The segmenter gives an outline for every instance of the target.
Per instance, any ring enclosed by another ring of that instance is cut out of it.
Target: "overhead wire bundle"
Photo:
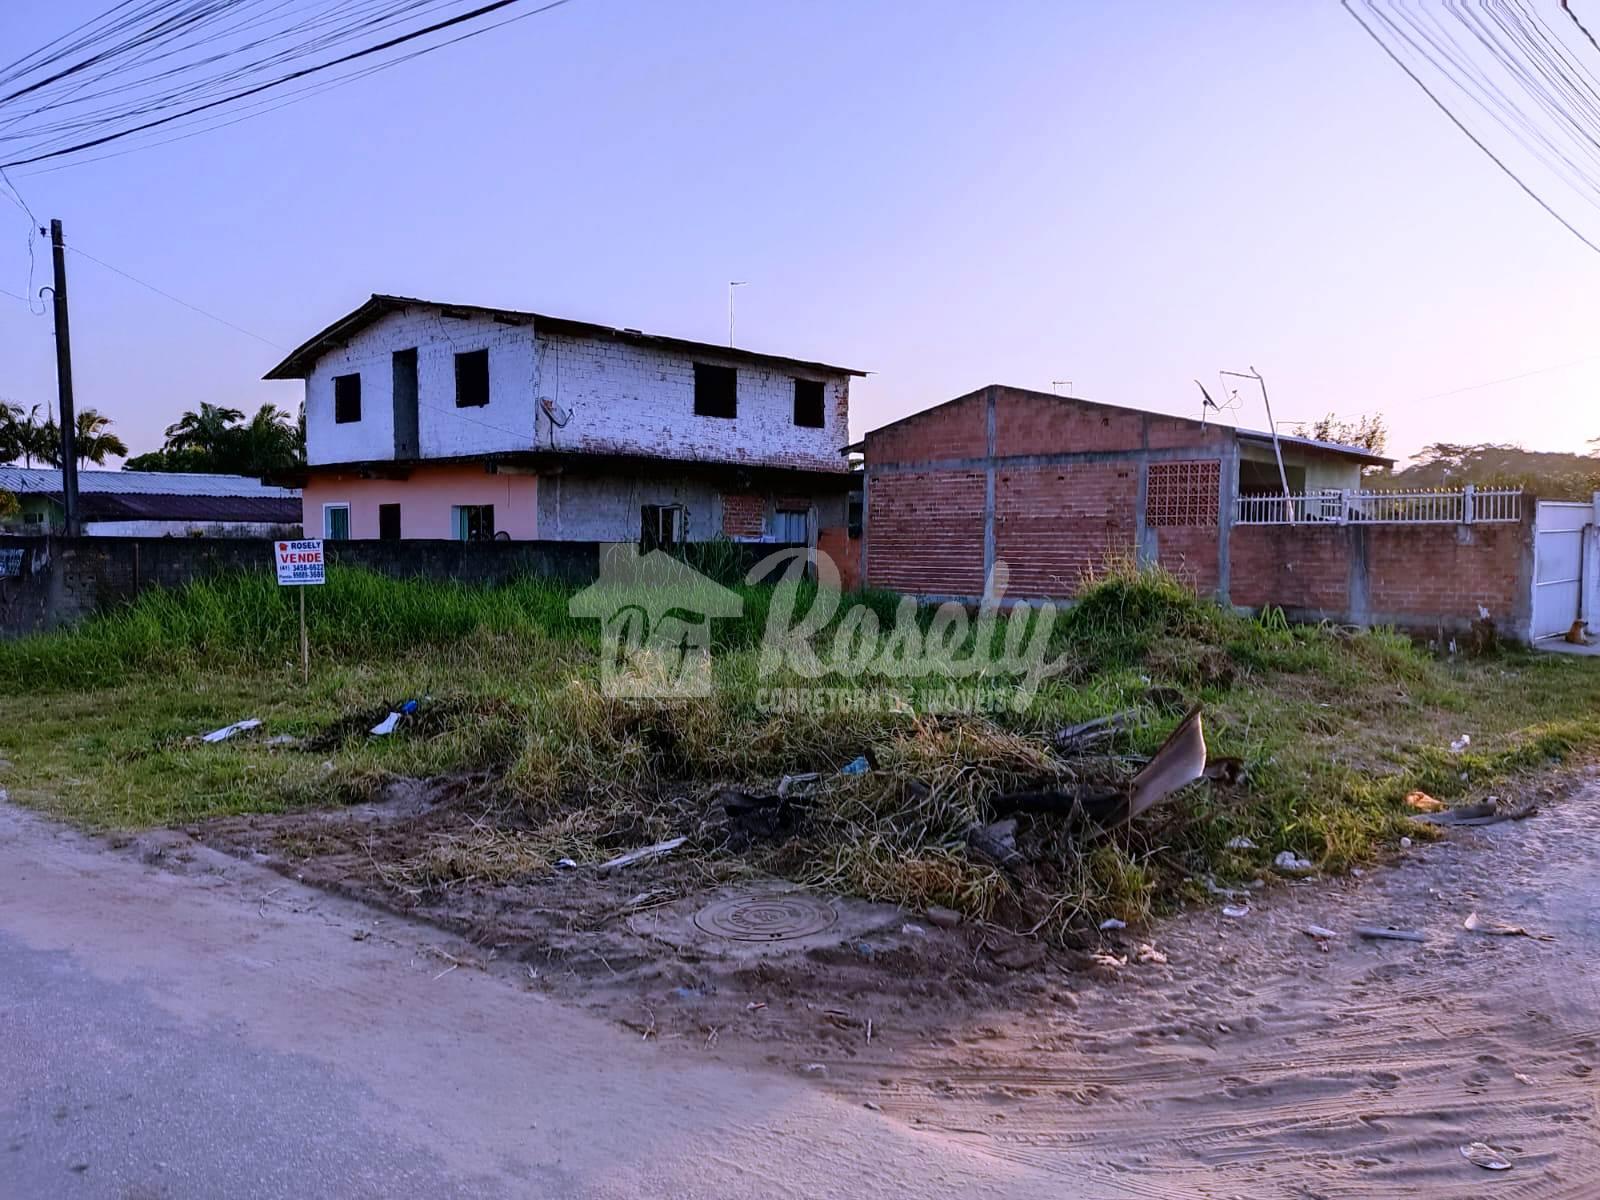
[[[1600,48],[1566,0],[1559,5],[1567,19],[1553,25],[1538,13],[1538,0],[1491,0],[1446,4],[1409,4],[1402,0],[1342,0],[1347,11],[1445,115],[1530,197],[1590,248],[1600,251],[1600,219],[1582,212],[1583,205],[1600,211],[1600,81],[1590,63],[1600,66]]]
[[[240,121],[564,4],[568,0],[286,0],[122,0],[98,16],[0,68],[0,170],[19,167],[51,168],[161,143]]]

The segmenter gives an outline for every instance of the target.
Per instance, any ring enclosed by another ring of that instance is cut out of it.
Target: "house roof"
[[[296,493],[282,497],[234,497],[230,496],[92,493],[80,496],[80,519],[86,521],[125,521],[144,520],[298,525],[302,519],[302,501]],[[59,493],[50,498],[59,502]]]
[[[252,477],[236,475],[169,472],[151,472],[80,469],[77,474],[79,495],[98,494],[281,498],[297,498],[298,494],[291,489],[268,485]],[[19,495],[40,493],[60,495],[62,489],[62,472],[55,468],[24,468],[0,466],[0,489]]]
[[[1271,446],[1273,439],[1270,433],[1201,421],[1172,414],[1004,385],[993,384],[956,397],[868,431],[868,437],[901,424],[914,421],[948,404],[954,404],[992,391],[998,394],[1011,393],[1099,409],[1110,409],[1201,427],[1231,429],[1239,441]],[[1305,450],[1357,459],[1364,465],[1393,466],[1395,460],[1374,453],[1366,448],[1279,433],[1277,441]],[[840,454],[862,453],[866,445],[866,438],[841,448]]]
[[[251,477],[229,475],[115,471],[103,470],[78,472],[80,519],[90,521],[145,520],[295,524],[301,521],[302,507],[298,490],[266,485]],[[62,477],[59,469],[0,467],[0,490],[62,504]]]
[[[268,380],[304,379],[319,358],[389,313],[413,306],[447,309],[488,317],[509,324],[535,323],[540,331],[628,342],[649,347],[728,358],[830,374],[865,375],[864,370],[661,335],[646,334],[636,329],[614,327],[524,310],[515,310],[375,293],[367,301],[309,338],[263,376]]]
[[[1365,448],[1339,443],[1279,433],[1278,438],[1279,443],[1330,454],[1359,459],[1364,465],[1393,466],[1396,460],[1375,453]],[[1238,440],[1271,446],[1273,439],[1270,433],[1252,430],[1236,429]]]

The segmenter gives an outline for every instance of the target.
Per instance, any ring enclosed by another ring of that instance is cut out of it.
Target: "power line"
[[[1600,246],[1589,239],[1542,197],[1455,114],[1423,80],[1378,34],[1356,11],[1351,0],[1341,0],[1343,7],[1368,35],[1405,73],[1442,113],[1530,198],[1591,250],[1600,253]]]
[[[477,7],[310,66],[300,68],[247,87],[241,88],[135,124],[63,146],[24,153],[3,163],[0,167],[22,166],[68,156],[239,102],[304,78],[348,64],[489,15],[526,0],[491,0]],[[70,77],[75,71],[85,70],[151,40],[146,35],[96,55],[0,99],[0,105]],[[505,25],[561,7],[571,0],[548,0],[543,5],[509,19],[469,31],[380,65],[380,69]],[[77,124],[110,123],[124,117],[170,105],[182,91],[162,96],[142,109],[135,108],[120,114],[87,114]],[[203,96],[207,87],[244,76],[275,60],[268,58],[230,71],[198,85],[194,91]],[[304,44],[278,56],[287,62],[308,52]],[[376,17],[356,23],[361,28],[389,23],[382,12]],[[75,127],[71,122],[56,127],[56,133]],[[204,11],[193,20],[204,19]],[[159,26],[158,34],[168,27]]]
[[[282,351],[288,348],[265,337],[173,295],[106,262],[71,244],[67,244],[66,249],[170,301],[231,329]]]
[[[1533,369],[1513,375],[1423,396],[1419,400],[1428,400],[1447,397],[1495,386],[1543,374],[1567,369],[1600,359],[1600,354],[1595,354],[1561,363]]]

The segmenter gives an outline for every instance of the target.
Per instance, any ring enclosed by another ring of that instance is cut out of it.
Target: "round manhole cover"
[[[820,933],[832,927],[838,920],[838,914],[828,902],[803,893],[734,896],[712,902],[695,915],[694,924],[707,933],[731,940],[761,942],[788,940]]]

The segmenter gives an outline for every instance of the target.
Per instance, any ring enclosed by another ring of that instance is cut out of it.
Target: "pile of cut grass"
[[[744,616],[716,623],[713,694],[684,701],[624,701],[603,694],[595,623],[568,615],[571,588],[539,580],[492,587],[393,579],[335,568],[309,608],[317,668],[309,690],[299,685],[294,601],[262,577],[227,577],[162,593],[64,632],[0,645],[0,756],[13,764],[0,781],[16,797],[95,825],[167,824],[211,815],[366,799],[387,779],[487,770],[495,781],[483,829],[419,847],[390,873],[409,888],[516,877],[562,856],[582,860],[685,833],[713,866],[754,870],[920,909],[932,903],[1056,935],[1099,915],[1139,918],[1216,877],[1223,882],[1254,879],[1285,849],[1337,870],[1370,861],[1407,828],[1402,796],[1416,786],[1445,798],[1497,789],[1600,745],[1600,672],[1588,661],[1510,651],[1472,660],[1434,658],[1397,634],[1251,619],[1203,601],[1160,571],[1110,570],[1053,622],[1046,652],[1058,668],[1027,706],[975,715],[938,712],[943,677],[802,676],[763,668],[760,647],[767,612],[781,602],[805,611],[816,592],[743,587]],[[1021,838],[1039,861],[1016,880],[964,852],[965,827],[991,817],[995,793],[1083,775],[1123,776],[1159,744],[1185,705],[1203,704],[1211,753],[1245,759],[1249,781],[1232,791],[1189,790],[1169,811],[1110,837],[1076,841],[1050,822],[1024,819]],[[791,838],[735,848],[718,837],[711,796],[721,785],[766,790],[783,774],[821,771],[829,782]],[[1112,763],[1062,763],[1049,748],[1054,729],[1121,709],[1137,713]],[[255,740],[196,746],[193,734],[250,714],[302,740],[300,750],[269,750]],[[758,702],[763,691],[863,688],[878,705],[777,711]],[[814,638],[823,661],[852,604],[889,626],[900,599],[868,594],[841,608]],[[433,697],[400,737],[367,738],[365,726],[404,698]],[[837,767],[864,753],[878,764],[866,776],[837,777]],[[1470,731],[1472,750],[1453,755],[1447,744]],[[1236,837],[1251,838],[1257,851],[1228,850]],[[916,614],[924,633],[936,622],[927,609]]]

